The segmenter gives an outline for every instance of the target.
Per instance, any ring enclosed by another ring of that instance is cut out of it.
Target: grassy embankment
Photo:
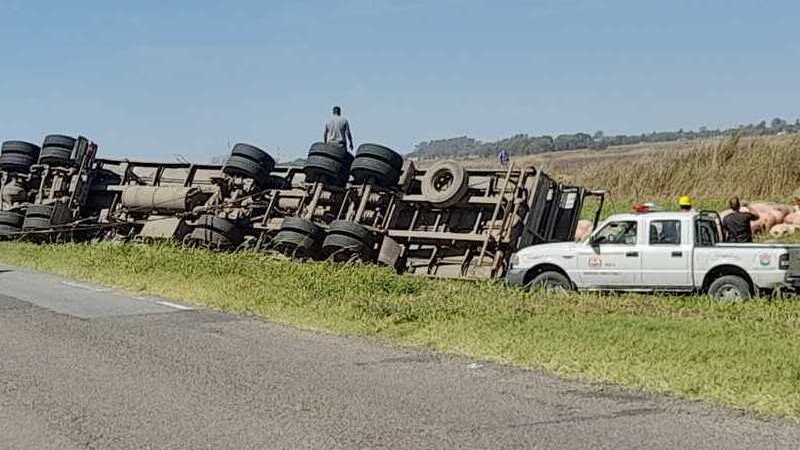
[[[376,336],[405,345],[420,345],[455,353],[552,371],[566,376],[617,383],[634,388],[666,392],[800,419],[800,303],[789,300],[762,300],[730,305],[699,297],[569,295],[553,298],[537,293],[526,293],[490,282],[476,283],[433,280],[395,275],[383,269],[314,263],[300,264],[256,254],[218,254],[167,247],[96,245],[39,246],[30,244],[1,243],[0,261],[39,269],[148,294],[195,303],[224,310],[251,314],[301,327],[344,333]]]

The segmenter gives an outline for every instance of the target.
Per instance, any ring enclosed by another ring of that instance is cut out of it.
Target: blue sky
[[[82,133],[98,142],[104,155],[170,160],[177,153],[197,162],[226,153],[228,142],[250,142],[283,159],[303,156],[309,144],[319,139],[331,105],[340,104],[351,122],[356,142],[380,142],[406,153],[419,141],[463,135],[489,140],[519,133],[537,134],[603,130],[607,133],[633,133],[667,129],[727,126],[779,116],[793,120],[800,115],[800,28],[800,1],[782,1],[493,0],[204,1],[200,0],[75,1],[0,0],[0,139],[40,140],[46,132]]]

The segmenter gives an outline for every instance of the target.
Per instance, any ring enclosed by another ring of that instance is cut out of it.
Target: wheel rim
[[[556,280],[545,280],[536,284],[530,283],[527,285],[529,291],[533,291],[540,290],[546,293],[555,294],[563,294],[565,295],[569,293],[569,288],[562,283]]]
[[[718,289],[719,298],[727,300],[741,300],[745,298],[745,297],[738,288],[738,287],[732,284],[725,284]]]
[[[447,190],[453,183],[454,179],[453,174],[448,171],[444,171],[437,174],[433,181],[433,186],[437,192],[441,192]]]
[[[553,280],[549,280],[542,284],[542,289],[549,293],[564,294],[568,293],[566,287],[561,283],[557,281]]]

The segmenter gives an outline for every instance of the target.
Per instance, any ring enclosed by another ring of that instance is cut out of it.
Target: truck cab
[[[705,293],[718,298],[746,299],[761,292],[782,289],[797,290],[800,286],[800,246],[779,244],[737,244],[723,243],[719,217],[715,212],[647,212],[614,215],[599,225],[589,238],[582,242],[535,245],[522,249],[512,257],[507,279],[510,283],[527,286],[534,285],[569,290]]]

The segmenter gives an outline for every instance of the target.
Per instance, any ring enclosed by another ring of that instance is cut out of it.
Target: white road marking
[[[154,303],[156,303],[161,305],[170,307],[181,310],[191,310],[195,309],[191,307],[164,301],[158,301]]]
[[[109,292],[113,290],[109,288],[107,288],[97,287],[85,285],[77,283],[69,282],[62,281],[61,284],[62,284],[73,287],[87,290],[91,290],[97,292]]]

